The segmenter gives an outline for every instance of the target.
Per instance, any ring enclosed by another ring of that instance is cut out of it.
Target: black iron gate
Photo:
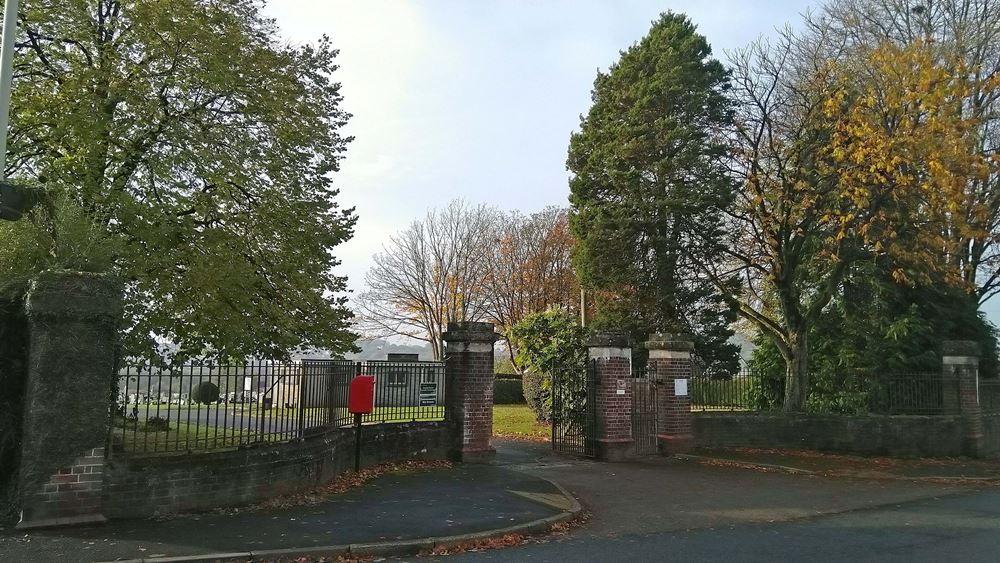
[[[645,367],[636,369],[633,373],[632,386],[632,433],[636,455],[657,455],[656,426],[656,392],[655,383],[649,375],[649,370]]]
[[[591,361],[583,368],[568,368],[552,370],[551,379],[552,417],[552,440],[553,450],[558,453],[588,457],[596,457],[597,416],[596,409],[597,372],[595,363]]]

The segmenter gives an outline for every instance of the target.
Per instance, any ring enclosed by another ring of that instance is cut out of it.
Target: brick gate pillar
[[[649,367],[650,377],[655,383],[657,418],[657,445],[661,456],[687,452],[694,446],[693,425],[689,385],[692,372],[692,353],[694,346],[689,336],[657,333],[652,335],[645,345],[649,352]]]
[[[495,450],[491,445],[493,413],[494,344],[498,337],[492,323],[478,322],[448,323],[448,329],[442,336],[445,344],[447,418],[454,426],[455,431],[450,456],[458,461],[474,463],[489,463],[495,456]]]
[[[942,367],[945,383],[957,379],[958,393],[958,404],[963,420],[963,439],[965,454],[973,457],[983,457],[984,423],[979,398],[979,384],[978,369],[980,352],[979,343],[972,341],[945,341],[942,345]]]
[[[594,363],[596,386],[595,390],[597,423],[596,458],[607,461],[619,461],[634,456],[634,442],[632,434],[632,393],[631,346],[628,336],[619,333],[601,332],[596,334],[587,342],[589,358]]]
[[[21,508],[20,528],[104,521],[101,511],[102,472],[117,341],[117,328],[122,316],[122,287],[108,276],[62,271],[45,271],[31,283],[26,301],[29,335],[29,359],[23,420],[23,434],[19,481]]]

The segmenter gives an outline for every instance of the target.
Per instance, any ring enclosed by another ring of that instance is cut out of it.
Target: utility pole
[[[10,103],[12,83],[12,72],[14,49],[14,44],[17,28],[18,0],[5,0],[2,33],[2,45],[0,45],[0,180],[5,180]]]

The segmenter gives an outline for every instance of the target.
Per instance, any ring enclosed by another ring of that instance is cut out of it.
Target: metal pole
[[[6,165],[8,127],[9,121],[9,111],[12,82],[12,72],[14,48],[14,42],[17,26],[18,0],[5,0],[2,34],[2,45],[0,45],[0,179],[6,179],[5,169]]]
[[[361,452],[362,421],[362,413],[355,413],[355,461],[354,472],[360,472]]]

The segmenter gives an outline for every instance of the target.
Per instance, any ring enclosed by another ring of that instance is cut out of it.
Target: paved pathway
[[[159,556],[173,556],[376,542],[468,533],[504,527],[554,515],[562,510],[539,501],[560,494],[549,482],[502,467],[480,466],[464,466],[452,469],[388,475],[317,505],[271,511],[231,514],[211,514],[160,521],[148,520],[114,522],[104,526],[47,530],[26,534],[11,530],[0,530],[0,559],[3,563],[36,562],[86,562]]]

